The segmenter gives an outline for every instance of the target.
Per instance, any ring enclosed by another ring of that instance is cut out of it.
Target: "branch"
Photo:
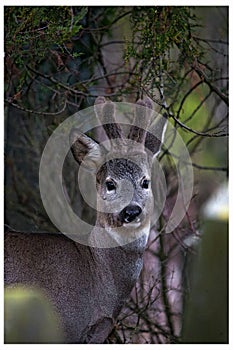
[[[216,53],[221,55],[225,57],[228,56],[227,54],[219,50],[209,43],[211,42],[217,44],[226,44],[226,42],[222,42],[222,43],[217,41],[213,41],[209,40],[201,39],[193,37],[194,40],[198,42],[199,41],[201,41],[208,45],[211,49],[212,50]]]
[[[198,81],[195,85],[191,87],[189,91],[185,94],[180,103],[179,108],[177,113],[178,119],[180,114],[180,113],[185,102],[188,97],[197,87],[203,83],[201,79],[200,81]]]
[[[112,40],[114,41],[110,41],[100,44],[99,47],[102,48],[106,46],[112,45],[115,44],[124,44],[127,42],[123,40]]]
[[[223,137],[228,136],[228,133],[221,133],[223,134],[215,133],[211,134],[204,132],[200,132],[193,129],[182,123],[173,113],[169,111],[169,107],[164,96],[163,86],[163,82],[161,80],[160,82],[160,86],[158,87],[160,94],[160,96],[162,103],[156,102],[161,106],[168,112],[168,116],[174,119],[174,120],[179,126],[188,131],[195,134],[200,136],[213,137]],[[199,81],[191,90],[191,91],[197,87],[200,83]],[[187,95],[186,93],[184,100],[190,92],[190,90]],[[214,91],[213,88],[212,91]]]
[[[208,94],[203,98],[199,104],[192,113],[184,122],[185,123],[186,123],[193,118],[198,111],[203,105],[211,95],[212,93],[211,89]]]
[[[211,137],[224,137],[228,136],[228,133],[221,133],[223,134],[215,133],[211,134],[204,132],[200,132],[193,129],[184,124],[178,119],[175,117],[173,113],[169,112],[169,116],[172,117],[177,124],[184,129],[190,132],[200,136]]]
[[[160,257],[161,279],[162,296],[164,308],[165,308],[165,313],[167,320],[168,326],[170,330],[170,333],[172,337],[173,338],[175,334],[174,332],[174,328],[171,315],[171,311],[170,304],[168,296],[168,290],[166,278],[167,278],[167,267],[166,265],[167,255],[165,254],[163,240],[163,235],[159,235],[160,249],[160,253],[159,251]]]
[[[130,14],[131,14],[131,10],[129,11],[128,11],[124,13],[123,13],[116,18],[110,23],[107,25],[102,26],[97,28],[90,28],[84,27],[83,30],[84,31],[89,33],[92,32],[101,31],[106,30],[110,28],[116,23],[122,19],[124,17]]]
[[[204,166],[197,164],[193,162],[192,161],[192,166],[198,169],[203,170],[221,171],[228,172],[228,167],[222,167],[208,166]]]
[[[67,101],[65,101],[64,105],[61,110],[60,110],[57,112],[40,112],[33,110],[27,109],[17,104],[13,103],[10,99],[6,99],[5,102],[16,108],[25,112],[40,115],[55,116],[64,112],[67,105]]]
[[[192,67],[198,75],[202,81],[203,81],[208,85],[210,89],[214,92],[224,101],[227,106],[229,106],[229,101],[228,97],[219,90],[216,86],[212,85],[209,79],[206,74],[202,71],[196,64],[192,66]]]
[[[89,94],[82,91],[78,91],[62,83],[53,77],[49,75],[45,74],[42,73],[32,68],[27,65],[27,68],[35,74],[43,78],[48,80],[64,89],[69,91],[76,95],[81,95],[86,97],[90,95]]]
[[[177,155],[169,151],[167,151],[168,155],[169,155],[174,158],[178,159],[181,163],[191,166],[192,166],[201,170],[206,170],[223,171],[228,172],[228,167],[221,167],[209,166],[205,166],[197,164],[193,162],[189,162],[182,160],[179,159],[181,158]]]
[[[219,39],[220,40],[214,39],[209,39],[201,38],[193,36],[192,37],[193,39],[198,41],[202,41],[207,43],[210,42],[219,44],[223,44],[228,46],[230,44],[228,43],[230,42],[226,41]]]

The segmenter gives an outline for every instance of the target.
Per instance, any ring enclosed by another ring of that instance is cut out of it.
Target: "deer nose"
[[[123,219],[125,223],[129,223],[133,221],[141,214],[142,210],[140,206],[136,205],[130,205],[126,207],[122,210]]]

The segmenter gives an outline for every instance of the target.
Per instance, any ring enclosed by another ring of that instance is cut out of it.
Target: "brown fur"
[[[129,295],[141,271],[143,254],[149,233],[150,225],[150,216],[153,206],[153,198],[151,188],[143,188],[142,183],[144,178],[149,179],[151,170],[151,158],[144,149],[144,143],[146,139],[145,132],[132,126],[129,133],[130,138],[141,142],[136,148],[127,149],[127,142],[118,142],[117,148],[107,152],[103,147],[87,136],[82,134],[76,129],[71,132],[71,144],[74,157],[80,164],[88,153],[84,165],[94,171],[96,175],[98,192],[102,199],[102,204],[97,205],[97,218],[95,226],[90,234],[89,241],[91,246],[84,246],[69,239],[62,234],[40,234],[9,232],[5,234],[5,282],[6,286],[22,283],[30,286],[37,286],[44,289],[60,315],[65,335],[65,342],[72,343],[103,343],[110,332],[122,307]],[[136,228],[130,224],[134,223],[134,216],[126,220],[125,210],[115,213],[106,212],[111,202],[123,195],[117,185],[121,179],[127,180],[133,188],[133,196],[130,204],[134,211],[141,209],[135,215],[140,222],[136,221]],[[114,105],[101,97],[97,101],[97,105],[103,104],[102,113],[96,112],[98,117],[103,116],[104,120],[110,120],[112,124],[105,125],[105,130],[109,138],[122,137],[120,126],[114,122]],[[131,235],[136,238],[130,243],[112,248],[94,248],[95,242],[108,240],[113,243],[118,242],[119,234],[119,228],[124,228],[120,233],[127,237]],[[106,182],[110,178],[116,185],[116,189],[112,191],[107,189]],[[158,152],[161,142],[156,141],[157,143],[153,150],[154,154]],[[151,106],[148,102],[140,101],[139,105]],[[100,238],[100,227],[104,227],[104,233]],[[136,118],[142,118],[137,109]],[[120,155],[112,159],[113,154]],[[149,121],[145,120],[145,126],[149,123],[150,117]]]

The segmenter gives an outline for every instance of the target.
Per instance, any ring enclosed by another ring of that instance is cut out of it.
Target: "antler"
[[[104,129],[111,144],[115,150],[118,145],[122,147],[127,139],[137,142],[139,147],[146,147],[153,155],[157,154],[160,150],[163,138],[164,130],[165,132],[167,121],[167,115],[158,115],[152,123],[153,109],[153,105],[150,99],[147,97],[143,100],[138,100],[136,104],[134,124],[131,127],[127,138],[124,137],[121,126],[115,121],[115,105],[111,101],[107,101],[104,97],[100,96],[96,99],[94,107],[95,112]],[[150,132],[147,131],[150,125]],[[130,145],[134,148],[135,144]],[[128,147],[128,152],[129,150],[131,147]]]
[[[112,140],[110,139],[122,139],[122,131],[120,125],[116,122],[115,117],[115,105],[111,101],[107,101],[104,97],[100,96],[99,98],[98,96],[95,102],[95,111],[98,118],[102,124],[105,131],[110,141]]]
[[[167,125],[168,117],[167,113],[162,114],[164,115],[161,114],[157,115],[157,116],[150,127],[150,132],[146,134],[145,147],[151,151],[153,155],[155,155],[160,152],[164,137]]]
[[[148,97],[144,100],[138,100],[137,103],[135,113],[135,123],[136,125],[131,126],[128,138],[141,144],[144,145],[146,137],[147,131],[146,131],[151,122],[151,118],[153,111],[153,107],[151,102]]]

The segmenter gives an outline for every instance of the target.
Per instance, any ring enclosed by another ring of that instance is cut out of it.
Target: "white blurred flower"
[[[202,211],[205,218],[221,220],[228,220],[229,214],[229,196],[228,183],[224,183],[221,187],[219,187],[216,191],[210,198],[207,203],[203,206],[203,211]]]

